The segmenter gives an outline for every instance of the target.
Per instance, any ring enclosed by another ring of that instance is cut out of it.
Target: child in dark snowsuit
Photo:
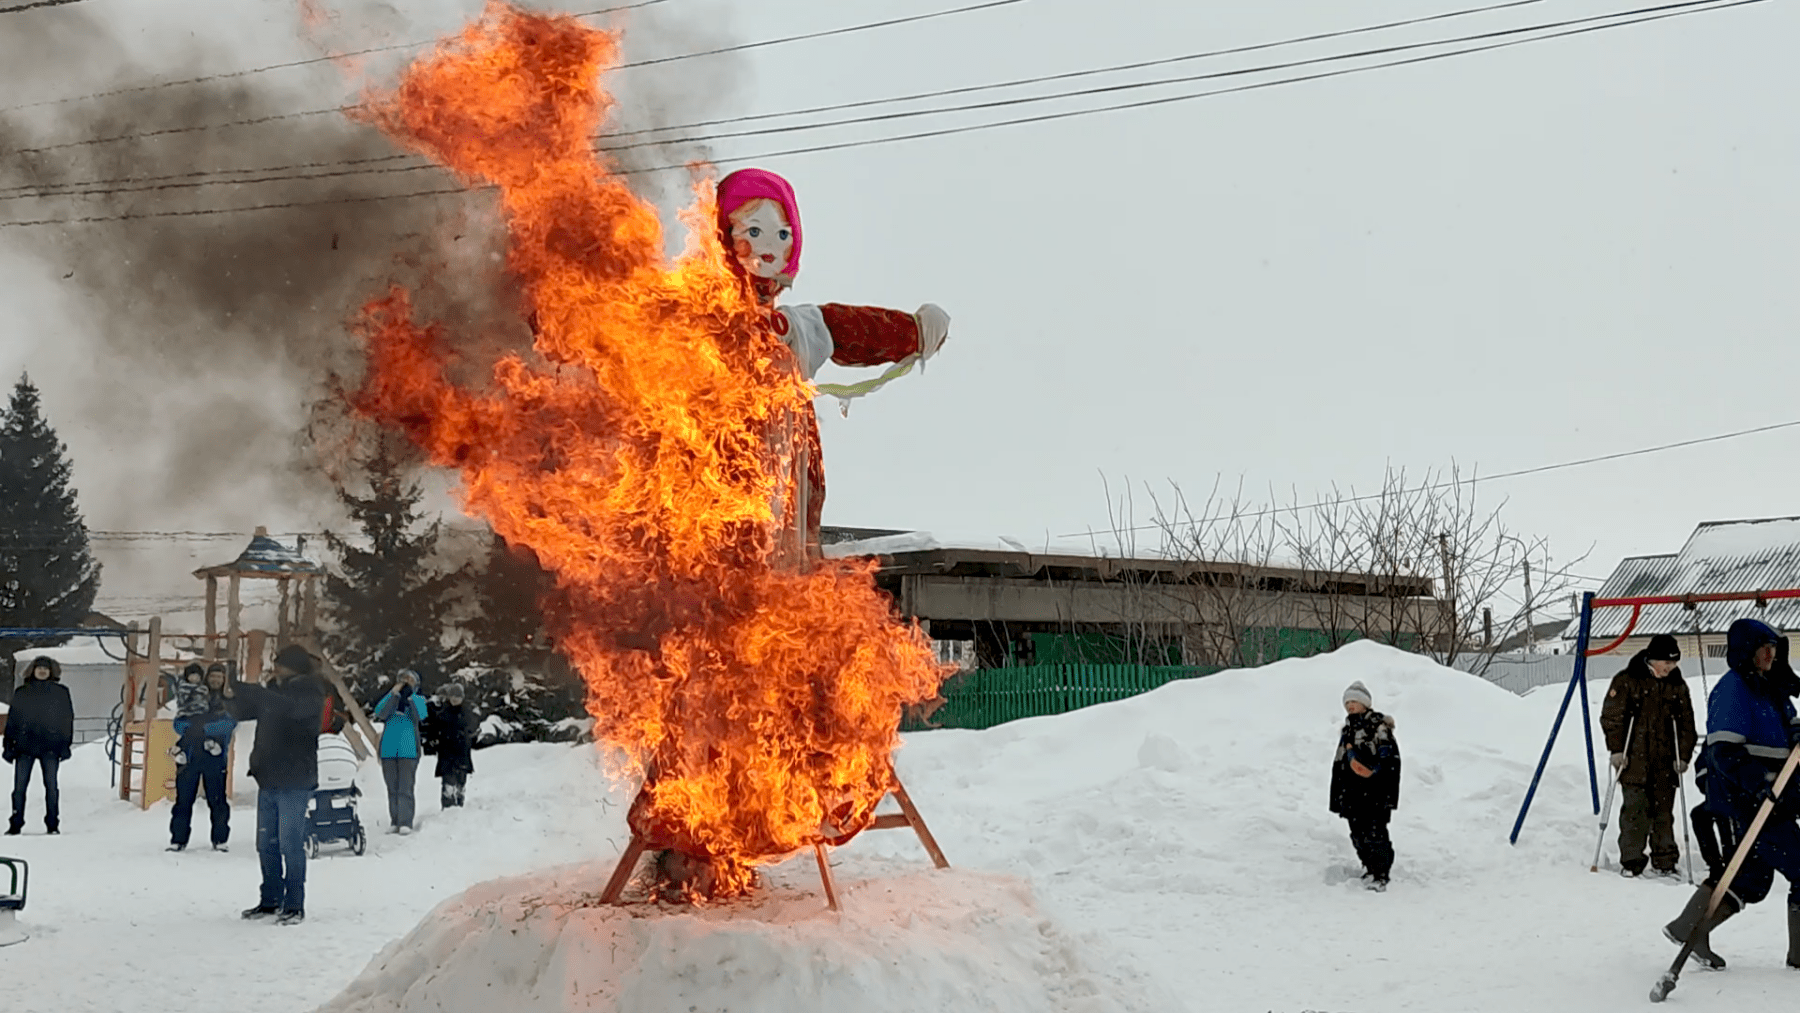
[[[184,668],[181,678],[175,685],[176,729],[179,737],[177,743],[168,750],[178,766],[186,766],[205,740],[202,720],[211,709],[212,695],[205,681],[205,670],[198,663],[190,663]]]
[[[1330,809],[1348,822],[1352,843],[1365,868],[1364,878],[1370,890],[1383,891],[1387,886],[1395,855],[1387,827],[1398,802],[1401,762],[1392,718],[1372,710],[1372,696],[1360,680],[1346,689],[1343,700],[1347,715],[1333,763],[1330,791]]]
[[[441,807],[445,809],[463,806],[467,779],[473,772],[472,754],[475,731],[474,714],[464,705],[464,688],[456,682],[445,686],[442,701],[428,713],[425,730],[427,743],[436,753],[435,775],[441,779]]]

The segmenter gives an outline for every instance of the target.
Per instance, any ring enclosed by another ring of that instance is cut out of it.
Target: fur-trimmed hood
[[[50,681],[61,682],[61,667],[59,662],[48,656],[38,656],[23,668],[21,672],[22,680],[29,679],[33,671],[40,666],[47,666],[50,670]]]

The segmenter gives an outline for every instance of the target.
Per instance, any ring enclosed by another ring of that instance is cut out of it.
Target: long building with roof
[[[1595,596],[1609,598],[1766,591],[1800,588],[1800,517],[1705,522],[1697,526],[1680,550],[1671,554],[1628,557],[1620,562]],[[1662,632],[1677,635],[1685,659],[1695,660],[1700,651],[1723,670],[1726,632],[1736,619],[1753,616],[1784,632],[1800,629],[1800,599],[1777,599],[1766,602],[1742,601],[1645,606],[1632,633],[1609,656],[1624,658],[1646,646],[1649,638]],[[1595,610],[1589,642],[1594,648],[1609,643],[1627,630],[1632,610],[1628,607],[1612,607]],[[1563,638],[1572,643],[1578,632],[1578,619],[1567,626]]]

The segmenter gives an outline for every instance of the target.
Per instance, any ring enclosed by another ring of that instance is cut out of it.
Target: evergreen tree
[[[38,389],[22,374],[0,419],[0,628],[64,628],[82,625],[89,615],[99,586],[100,566],[90,555],[87,530],[70,483],[72,469],[64,446],[42,415]],[[0,692],[10,698],[14,655],[32,648],[60,645],[65,638],[0,638]]]
[[[325,535],[338,560],[337,571],[326,574],[323,600],[326,625],[324,645],[357,697],[371,703],[380,696],[381,688],[405,668],[419,672],[424,692],[430,693],[461,666],[460,652],[453,642],[450,615],[462,574],[445,571],[438,558],[439,523],[422,526],[418,505],[424,493],[419,485],[406,479],[404,462],[384,443],[365,464],[367,496],[341,486],[337,494],[364,536],[356,545],[330,532]]]
[[[545,633],[544,616],[555,591],[555,581],[528,548],[511,546],[494,534],[485,565],[473,579],[474,613],[463,629],[468,636],[468,700],[482,719],[499,718],[499,726],[489,725],[484,741],[539,741],[574,737],[564,720],[584,718],[585,686]]]

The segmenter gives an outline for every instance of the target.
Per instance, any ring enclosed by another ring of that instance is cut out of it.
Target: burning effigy
[[[944,673],[923,633],[898,619],[866,562],[819,559],[815,544],[824,484],[809,379],[826,358],[855,366],[926,358],[945,341],[949,319],[933,305],[913,313],[858,307],[781,307],[774,303],[798,267],[801,239],[798,205],[784,179],[762,171],[734,174],[717,187],[698,172],[683,252],[666,257],[662,221],[595,148],[613,104],[599,77],[617,59],[619,38],[572,19],[491,5],[479,20],[407,69],[394,90],[371,99],[368,116],[398,143],[447,167],[469,186],[494,188],[505,227],[507,266],[535,338],[532,354],[507,356],[478,390],[453,383],[445,325],[417,318],[407,292],[396,288],[364,307],[358,325],[367,353],[366,374],[349,399],[359,414],[404,432],[433,463],[459,472],[462,507],[512,544],[529,548],[557,581],[545,609],[550,632],[585,680],[596,739],[615,749],[643,786],[628,818],[637,843],[675,859],[663,865],[689,899],[727,899],[752,889],[756,866],[851,837],[876,822],[876,806],[897,787],[892,762],[903,707],[934,697]]]

